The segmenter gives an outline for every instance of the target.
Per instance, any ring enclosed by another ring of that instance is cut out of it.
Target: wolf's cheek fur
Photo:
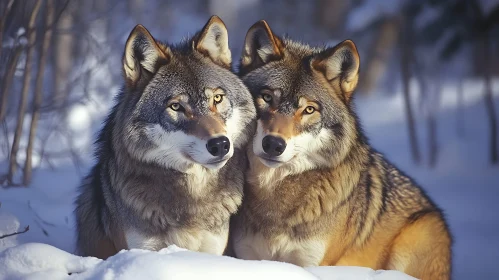
[[[331,131],[322,127],[318,134],[307,132],[303,132],[286,140],[286,147],[283,153],[274,159],[281,162],[294,174],[320,167],[329,165],[331,160],[326,155],[318,153],[321,150],[329,143],[330,143],[333,136]],[[265,154],[262,144],[262,140],[268,134],[264,133],[263,121],[258,120],[257,125],[257,131],[253,140],[253,150],[254,154],[260,157]],[[277,164],[268,167],[278,167],[283,164]],[[266,165],[269,164],[264,160],[261,161]]]
[[[145,161],[157,163],[167,168],[171,168],[179,171],[184,172],[195,162],[206,167],[216,169],[223,167],[229,158],[233,156],[234,150],[233,145],[231,145],[225,161],[214,164],[209,163],[213,160],[213,156],[208,151],[206,147],[206,141],[180,131],[167,132],[158,124],[147,126],[145,133],[148,138],[156,147],[148,150],[139,158]]]
[[[330,165],[331,160],[328,155],[320,152],[322,150],[329,144],[329,146],[333,137],[331,131],[322,127],[318,134],[314,133],[304,132],[288,140],[288,145],[294,149],[295,153],[295,159],[291,162],[293,173],[299,173],[316,168]]]
[[[239,148],[247,142],[247,139],[244,139],[244,133],[242,133],[246,124],[244,121],[241,111],[237,108],[233,108],[231,117],[227,119],[226,124],[227,136],[230,140],[231,144],[231,148]]]
[[[186,157],[182,155],[181,151],[193,144],[193,138],[180,131],[170,132],[168,133],[158,124],[147,127],[145,133],[147,137],[155,146],[155,148],[145,151],[141,159],[150,162],[157,163],[168,168],[172,168],[176,170],[185,170],[192,164]]]

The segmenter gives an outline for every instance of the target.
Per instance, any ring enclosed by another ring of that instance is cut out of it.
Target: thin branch
[[[52,23],[48,26],[46,27],[51,30],[55,28],[57,24],[58,21],[63,13],[66,9],[70,1],[71,0],[66,0],[63,5],[62,7],[55,17],[55,18]]]
[[[49,236],[49,235],[47,231],[41,224],[41,223],[36,220],[34,220],[35,222],[42,231],[45,236]]]
[[[457,133],[458,137],[463,138],[464,138],[465,134],[465,112],[463,102],[464,88],[464,84],[463,79],[460,78],[457,83],[457,96],[456,117],[456,123]]]
[[[7,4],[6,9],[4,12],[0,21],[0,59],[2,56],[1,57],[2,52],[2,48],[1,45],[3,41],[4,31],[4,29],[6,21],[11,9],[14,2],[14,0],[9,0],[9,2]]]
[[[28,231],[29,231],[29,226],[30,225],[26,226],[24,230],[21,231],[8,234],[7,234],[0,236],[0,240],[1,239],[8,237],[17,235],[25,233]]]
[[[411,37],[412,30],[411,26],[412,22],[408,22],[407,20],[402,22],[403,25],[402,29],[403,31],[400,38],[401,48],[400,66],[402,78],[404,103],[405,110],[408,129],[409,138],[409,142],[411,150],[412,158],[415,164],[420,164],[421,158],[418,141],[416,126],[414,115],[411,103],[410,86],[410,79],[411,75],[410,68],[410,59],[412,51],[412,46],[410,41]]]
[[[485,86],[484,99],[487,114],[489,122],[489,130],[490,136],[489,143],[490,151],[489,149],[491,164],[499,164],[499,145],[498,141],[499,135],[498,126],[498,121],[496,115],[496,110],[494,104],[493,92],[492,85],[491,65],[490,61],[491,53],[491,45],[490,32],[486,32],[482,38],[483,58],[484,68],[483,77]]]
[[[7,63],[8,68],[4,74],[2,81],[2,88],[0,94],[0,121],[3,121],[7,113],[7,108],[8,98],[10,90],[14,77],[16,71],[16,67],[18,63],[18,61],[23,49],[23,46],[19,45],[13,49],[14,54],[10,56],[9,60]]]
[[[46,221],[42,218],[39,215],[32,207],[30,201],[27,202],[28,206],[28,207],[39,220],[44,224],[52,227],[56,227],[56,225],[52,223]]]
[[[4,144],[2,148],[5,155],[6,154],[8,160],[10,157],[9,140],[9,132],[6,121],[4,119],[2,122],[1,120],[3,134],[4,142]]]
[[[26,105],[28,97],[31,78],[31,72],[32,62],[34,54],[34,49],[32,46],[36,39],[36,32],[34,32],[35,28],[36,20],[42,1],[36,1],[31,14],[28,26],[29,33],[28,40],[30,47],[28,47],[27,52],[23,85],[18,109],[17,123],[12,146],[11,153],[11,157],[9,162],[8,181],[9,185],[13,183],[13,179],[17,169],[17,155],[19,148],[21,138],[22,134],[22,129],[24,121],[24,117],[26,109]]]
[[[3,187],[1,188],[5,188],[7,187],[3,184],[7,181],[7,174],[4,174],[0,175],[0,185]]]
[[[24,185],[28,185],[31,183],[32,173],[32,156],[36,132],[37,127],[40,114],[40,108],[42,103],[43,93],[42,95],[44,73],[48,50],[51,39],[52,31],[47,29],[46,28],[43,40],[41,52],[39,60],[38,71],[36,78],[35,93],[32,116],[31,121],[29,135],[28,145],[26,149],[26,158],[24,167],[23,182]],[[53,20],[54,6],[54,0],[48,0],[47,4],[47,8],[45,21],[47,26],[51,24]]]

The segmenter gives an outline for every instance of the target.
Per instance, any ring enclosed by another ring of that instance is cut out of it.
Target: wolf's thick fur
[[[257,132],[248,151],[249,165],[243,205],[234,222],[233,246],[237,257],[245,259],[263,259],[290,262],[301,266],[324,265],[342,265],[370,267],[374,269],[394,269],[422,279],[449,279],[451,272],[451,237],[442,213],[419,186],[370,147],[362,132],[353,109],[352,94],[357,84],[360,60],[355,45],[347,40],[332,48],[314,48],[274,36],[266,22],[260,21],[250,28],[246,37],[240,69],[241,76],[254,98],[257,109]]]
[[[252,125],[255,115],[255,110],[251,96],[242,82],[230,71],[231,55],[228,45],[227,31],[222,21],[214,15],[199,34],[178,45],[166,45],[155,40],[144,27],[139,25],[132,32],[127,42],[123,58],[125,85],[96,142],[96,164],[82,183],[76,202],[77,249],[79,254],[107,258],[122,249],[135,248],[157,250],[172,244],[194,250],[217,254],[222,254],[227,244],[229,219],[241,204],[244,172],[247,161],[243,147],[253,133]]]

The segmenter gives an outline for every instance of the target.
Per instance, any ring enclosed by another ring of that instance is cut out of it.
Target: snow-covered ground
[[[157,252],[135,249],[128,251],[123,251],[105,261],[91,257],[78,257],[48,245],[36,243],[29,243],[5,250],[0,256],[0,279],[17,279],[21,278],[40,279],[125,279],[158,279],[167,280],[190,279],[214,279],[218,280],[247,279],[268,279],[311,280],[315,279],[334,280],[353,280],[357,279],[376,280],[405,280],[416,279],[395,271],[374,271],[367,268],[345,267],[313,267],[304,269],[297,266],[285,263],[265,261],[245,261],[229,257],[217,256],[184,250],[173,245]]]
[[[111,279],[118,276],[124,279],[151,278],[174,279],[189,277],[208,279],[231,279],[245,277],[267,279],[276,278],[297,279],[312,279],[316,276],[322,279],[404,279],[398,272],[375,272],[369,269],[348,267],[310,268],[304,269],[288,264],[272,262],[242,261],[227,257],[217,257],[199,253],[184,251],[175,247],[170,247],[159,252],[136,250],[121,253],[105,261],[92,258],[81,258],[65,252],[73,252],[74,220],[72,213],[76,187],[81,177],[91,165],[91,156],[86,156],[80,173],[67,162],[61,161],[55,170],[43,165],[35,171],[32,187],[0,189],[0,235],[22,230],[29,224],[29,232],[0,239],[0,279],[23,279],[30,275],[32,279],[63,279],[68,277],[75,278]],[[417,166],[410,160],[406,125],[401,93],[388,96],[357,97],[356,102],[361,122],[373,146],[383,153],[404,171],[415,178],[446,213],[455,240],[454,249],[454,279],[499,279],[499,235],[499,167],[490,165],[488,159],[488,125],[482,95],[482,85],[474,80],[464,84],[464,137],[458,137],[456,131],[456,88],[452,83],[443,87],[442,104],[438,116],[438,139],[440,151],[437,164],[433,170],[424,164]],[[98,113],[92,104],[87,108],[81,105],[70,112],[68,120],[80,125],[81,118],[85,115],[85,130],[78,138],[83,144],[90,143],[93,134],[111,104],[102,103]],[[424,120],[418,117],[418,131],[423,155],[427,154]],[[0,170],[6,170],[5,161],[0,159]],[[499,97],[496,93],[495,104],[499,109]],[[494,91],[499,93],[499,85],[496,81]]]

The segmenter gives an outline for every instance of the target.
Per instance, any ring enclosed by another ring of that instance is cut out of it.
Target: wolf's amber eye
[[[171,109],[175,111],[180,111],[183,107],[178,103],[172,103],[170,106]]]
[[[264,101],[268,103],[272,101],[272,96],[269,94],[262,94],[262,97]]]
[[[214,96],[214,102],[217,104],[221,103],[223,99],[223,95],[219,94],[215,95]]]
[[[309,106],[305,108],[304,112],[307,114],[311,114],[315,112],[316,110],[313,106]]]

